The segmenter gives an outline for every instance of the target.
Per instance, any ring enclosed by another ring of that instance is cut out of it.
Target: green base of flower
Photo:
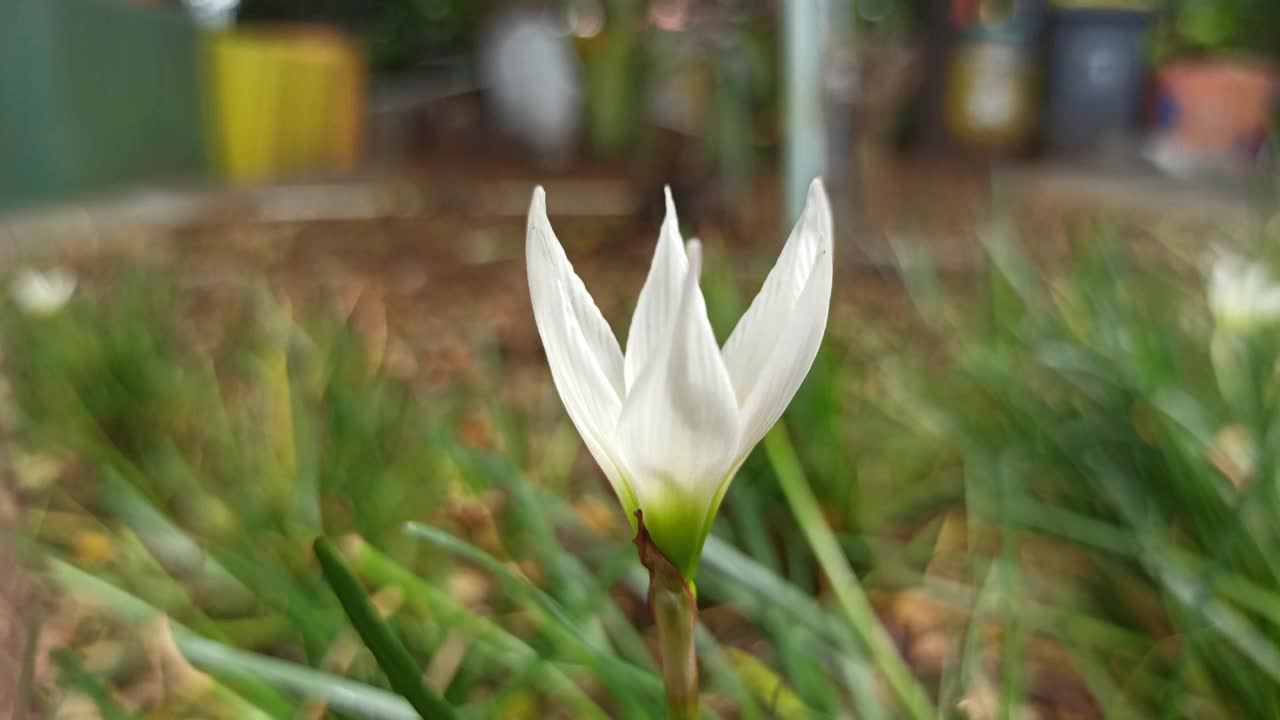
[[[699,717],[698,674],[694,641],[697,607],[692,588],[681,572],[659,549],[646,526],[642,510],[635,513],[638,522],[635,542],[640,559],[650,574],[649,604],[657,626],[668,715],[673,720],[690,720]]]
[[[643,525],[651,541],[667,560],[678,569],[685,580],[691,584],[698,568],[705,537],[703,527],[706,521],[706,501],[675,490],[669,490],[662,494],[662,502],[643,504],[635,513],[643,512]],[[640,531],[640,525],[635,530]]]

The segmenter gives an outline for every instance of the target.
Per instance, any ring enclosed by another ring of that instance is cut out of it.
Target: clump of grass
[[[742,469],[706,549],[698,584],[707,712],[721,718],[986,716],[1025,710],[1093,715],[1268,717],[1280,703],[1280,575],[1272,558],[1280,536],[1277,491],[1280,332],[1270,327],[1222,341],[1194,277],[1133,258],[1113,237],[1091,237],[1060,272],[1040,272],[1012,243],[992,235],[976,301],[954,302],[922,264],[904,265],[922,344],[901,343],[901,319],[858,318],[857,308],[836,307],[826,345],[781,426]],[[398,685],[420,672],[425,692],[466,716],[652,718],[663,705],[643,604],[644,579],[616,507],[547,386],[543,404],[520,410],[502,401],[502,352],[489,352],[486,372],[443,391],[426,391],[391,376],[375,343],[340,314],[318,306],[295,309],[260,285],[226,294],[215,328],[194,324],[190,290],[129,281],[99,298],[79,297],[57,315],[40,318],[0,310],[0,329],[18,420],[11,445],[25,457],[55,458],[61,472],[21,482],[24,547],[47,581],[127,625],[167,615],[177,653],[214,678],[207,695],[228,716],[288,717],[324,706],[349,717],[413,715],[356,634],[311,554],[314,538],[325,536],[363,591],[361,624],[395,636]],[[129,678],[72,643],[63,661],[68,688],[118,708]],[[741,297],[729,274],[712,270],[704,281],[713,319],[734,316]],[[42,699],[54,704],[62,691],[45,686]]]
[[[26,550],[48,584],[121,624],[121,639],[165,616],[178,653],[214,679],[200,697],[227,716],[293,717],[301,708],[325,704],[350,717],[406,713],[325,582],[310,550],[316,536],[330,537],[369,597],[356,605],[376,609],[427,680],[428,690],[466,715],[649,718],[661,711],[661,685],[647,639],[643,575],[621,521],[601,524],[589,508],[615,506],[561,413],[526,415],[501,402],[499,353],[479,386],[460,382],[449,391],[427,393],[389,375],[374,344],[342,316],[324,308],[295,310],[258,284],[222,293],[215,322],[201,320],[192,291],[149,281],[117,281],[115,291],[77,297],[57,315],[33,318],[8,307],[0,315],[5,347],[30,346],[33,352],[5,354],[5,373],[14,386],[17,423],[11,446],[27,457],[54,458],[59,472],[20,485]],[[837,714],[854,705],[887,711],[896,701],[876,688],[875,671],[851,627],[760,554],[778,549],[712,541],[707,560],[706,616],[733,618],[728,630],[699,629],[711,714],[747,718]],[[46,707],[85,688],[114,711],[137,677],[84,661],[89,647],[70,640],[74,684],[42,691]],[[150,701],[149,709],[178,711],[191,696]]]
[[[1280,588],[1274,551],[1280,541],[1280,506],[1275,485],[1280,433],[1280,332],[1266,326],[1227,340],[1215,326],[1199,283],[1167,265],[1137,262],[1119,241],[1100,230],[1082,241],[1069,267],[1053,275],[1042,273],[1007,239],[995,232],[988,237],[990,263],[984,299],[973,319],[949,326],[945,360],[886,362],[875,388],[879,406],[940,467],[963,478],[966,533],[949,565],[980,598],[970,605],[970,623],[988,618],[1003,631],[1001,705],[1033,686],[1010,661],[1048,640],[1087,686],[1092,705],[1105,715],[1262,717],[1275,713],[1280,699],[1280,618],[1275,614]],[[949,314],[927,273],[910,273],[925,313],[945,325]],[[977,667],[962,648],[955,657],[959,674]]]

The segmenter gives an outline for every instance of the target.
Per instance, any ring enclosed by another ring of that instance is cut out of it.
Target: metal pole
[[[813,178],[826,172],[827,139],[824,115],[823,64],[825,45],[824,21],[828,16],[827,9],[829,0],[783,0],[785,133],[784,152],[784,227],[789,228],[798,218],[802,210],[808,184]]]

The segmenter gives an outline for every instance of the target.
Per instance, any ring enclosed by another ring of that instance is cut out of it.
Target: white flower
[[[67,269],[56,268],[44,272],[28,269],[20,272],[11,285],[11,295],[21,309],[33,315],[41,316],[53,314],[69,301],[77,285],[77,277]]]
[[[637,303],[624,351],[566,256],[548,221],[543,188],[535,189],[529,214],[526,249],[532,306],[554,381],[568,414],[629,515],[640,509],[655,544],[691,580],[711,523],[732,478],[753,447],[777,421],[811,367],[826,327],[832,284],[832,217],[821,180],[813,181],[804,212],[762,288],[722,348],[717,346],[698,283],[702,250],[696,240],[683,244],[669,189],[666,197],[667,211],[649,273]]]
[[[1225,329],[1243,331],[1280,320],[1280,286],[1275,283],[1265,265],[1258,261],[1251,262],[1229,251],[1219,251],[1213,261],[1207,288],[1208,303],[1217,323]]]

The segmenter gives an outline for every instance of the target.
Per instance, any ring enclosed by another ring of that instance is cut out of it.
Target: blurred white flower
[[[71,271],[61,268],[56,268],[46,271],[40,271],[29,269],[21,271],[11,284],[11,295],[20,308],[33,315],[49,315],[56,312],[67,303],[73,294],[77,284],[77,278]]]
[[[205,29],[218,30],[227,28],[234,24],[237,11],[239,4],[239,0],[185,0],[188,9],[195,21]]]
[[[580,125],[583,96],[580,63],[561,19],[548,12],[521,8],[501,14],[484,40],[480,52],[480,68],[490,102],[499,124],[507,132],[528,144],[548,162],[561,162],[570,154]]]
[[[557,389],[568,414],[629,515],[642,510],[645,525],[660,551],[691,580],[714,515],[737,469],[786,408],[813,363],[826,326],[832,286],[832,216],[821,180],[813,181],[804,212],[762,288],[722,348],[717,347],[698,282],[702,255],[698,241],[682,242],[672,197],[667,190],[667,213],[646,282],[641,290],[624,351],[565,254],[549,223],[542,188],[535,189],[528,219],[527,247],[528,276],[534,314]]]
[[[1219,250],[1212,263],[1207,291],[1209,305],[1216,322],[1222,327],[1229,330],[1247,330],[1280,320],[1280,285],[1275,282],[1263,262],[1248,260],[1232,252]]]

